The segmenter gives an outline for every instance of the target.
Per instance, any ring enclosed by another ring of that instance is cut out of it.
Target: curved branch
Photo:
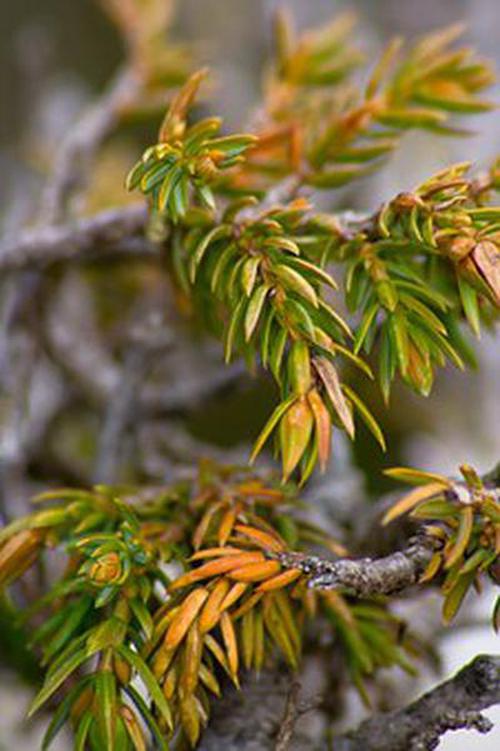
[[[19,270],[26,268],[43,267],[56,262],[79,259],[84,255],[98,256],[109,252],[127,255],[156,256],[159,250],[144,238],[136,236],[144,230],[147,218],[147,208],[145,204],[136,204],[125,207],[102,211],[90,217],[61,225],[47,226],[21,232],[11,239],[4,240],[0,245],[0,272]]]
[[[387,713],[375,715],[363,722],[357,730],[333,740],[334,751],[431,751],[437,747],[441,736],[450,730],[473,729],[484,734],[492,729],[492,723],[482,715],[481,711],[500,702],[500,656],[479,655],[450,679],[430,691],[406,707]]]
[[[438,542],[423,532],[409,541],[409,545],[403,550],[378,559],[367,558],[353,559],[344,558],[332,561],[299,553],[280,553],[274,555],[284,568],[298,568],[310,577],[308,587],[316,589],[343,589],[362,598],[381,594],[388,595],[396,593],[416,583],[428,564],[436,548]]]
[[[148,210],[146,204],[139,203],[117,208],[105,210],[88,217],[69,222],[51,225],[49,224],[20,232],[11,237],[4,238],[0,243],[0,272],[18,271],[29,268],[41,268],[60,261],[89,260],[102,257],[117,256],[157,257],[160,253],[158,247],[144,237],[144,230],[147,224]],[[339,220],[346,229],[350,222],[361,221],[360,217],[351,213],[339,215]],[[286,186],[284,181],[279,188],[284,190]],[[261,211],[264,204],[259,204],[257,208]]]

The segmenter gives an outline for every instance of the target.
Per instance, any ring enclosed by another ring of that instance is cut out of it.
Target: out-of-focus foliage
[[[385,472],[391,477],[417,486],[394,505],[385,516],[385,524],[403,514],[410,513],[413,518],[426,521],[425,532],[439,541],[439,549],[434,554],[420,582],[426,582],[438,577],[442,580],[441,589],[444,596],[443,617],[446,623],[452,621],[470,587],[480,590],[481,580],[489,577],[498,584],[500,580],[500,572],[498,568],[500,552],[500,499],[498,487],[482,480],[471,466],[465,465],[459,467],[464,481],[457,482],[440,475],[409,468],[394,468]],[[496,631],[500,626],[500,598],[497,599],[493,614],[493,624]]]
[[[0,533],[0,584],[7,586],[54,548],[67,557],[62,577],[21,616],[28,623],[39,623],[30,641],[46,670],[45,681],[31,708],[32,713],[57,696],[61,697],[43,743],[46,749],[64,724],[69,723],[75,732],[75,748],[141,749],[146,747],[145,726],[160,748],[167,748],[168,738],[181,731],[194,746],[210,712],[210,696],[220,696],[225,675],[238,686],[243,669],[261,670],[279,656],[295,669],[300,663],[303,638],[310,618],[315,617],[321,627],[333,631],[353,680],[366,697],[362,680],[378,668],[399,664],[410,670],[403,644],[399,644],[399,622],[382,603],[350,602],[337,593],[312,594],[299,570],[284,570],[270,555],[313,543],[338,555],[346,553],[343,547],[300,516],[293,488],[269,484],[243,470],[205,465],[201,467],[198,479],[168,488],[139,489],[98,486],[91,490],[60,489],[41,494],[34,502],[52,505],[15,521]]]
[[[165,88],[181,85],[185,80],[192,56],[191,51],[185,46],[175,43],[168,37],[174,13],[174,2],[170,0],[99,0],[102,7],[117,28],[126,47],[127,62],[142,77],[145,87],[145,94],[142,104],[146,110],[151,109],[156,97],[164,96]]]
[[[470,48],[455,47],[455,43],[464,31],[460,24],[426,36],[407,51],[403,50],[403,40],[397,38],[388,46],[371,72],[363,89],[353,82],[351,74],[364,60],[351,41],[354,18],[349,13],[340,17],[330,25],[297,37],[292,21],[285,12],[279,12],[276,21],[276,57],[265,79],[265,94],[263,110],[259,115],[259,143],[240,172],[243,184],[261,186],[290,173],[300,173],[305,183],[321,188],[335,188],[350,182],[379,166],[398,145],[402,134],[409,129],[421,129],[442,135],[459,135],[465,132],[449,120],[455,114],[468,115],[491,109],[491,104],[482,98],[482,91],[494,81],[491,66],[476,58]]]

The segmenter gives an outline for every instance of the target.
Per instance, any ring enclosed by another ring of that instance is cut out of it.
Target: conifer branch
[[[277,555],[278,560],[286,568],[299,568],[308,578],[308,586],[313,589],[337,589],[358,597],[373,597],[379,595],[394,595],[415,584],[424,572],[430,561],[438,543],[431,537],[422,534],[410,540],[406,549],[378,559],[365,558],[359,559],[342,559],[331,561],[312,556],[294,553]]]
[[[466,319],[473,332],[479,337],[482,325],[487,325],[500,306],[500,246],[498,230],[499,208],[485,204],[487,197],[486,186],[478,192],[476,182],[467,176],[469,164],[459,164],[441,171],[412,192],[402,193],[383,206],[379,212],[338,242],[331,255],[346,264],[346,300],[350,310],[361,314],[354,341],[354,351],[369,353],[377,345],[379,361],[379,380],[384,396],[388,400],[392,381],[398,371],[407,384],[423,395],[429,394],[434,378],[434,368],[449,360],[460,368],[474,360],[470,348],[460,329],[461,319]]]
[[[460,607],[466,594],[473,585],[477,586],[481,578],[489,577],[496,584],[500,583],[497,567],[500,545],[498,535],[500,515],[500,491],[496,479],[487,476],[482,480],[468,464],[460,467],[464,481],[455,481],[439,475],[409,468],[396,468],[386,471],[389,476],[417,486],[392,506],[382,520],[386,524],[406,512],[425,522],[403,550],[377,559],[367,558],[354,559],[341,557],[333,561],[314,556],[288,552],[268,553],[269,557],[276,558],[285,569],[300,569],[308,578],[308,588],[321,590],[339,590],[358,597],[369,597],[395,594],[417,583],[425,583],[445,574],[442,584],[443,604],[443,617],[446,623],[451,621]],[[500,622],[500,598],[497,598],[492,617],[493,628],[498,629]]]

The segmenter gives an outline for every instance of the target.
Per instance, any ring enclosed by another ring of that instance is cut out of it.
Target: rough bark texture
[[[332,751],[431,751],[437,747],[441,736],[450,730],[467,729],[474,729],[482,733],[490,732],[493,723],[481,715],[481,711],[500,702],[500,656],[480,655],[458,672],[455,676],[433,689],[405,708],[374,716],[362,723],[358,730],[333,741]]]
[[[362,597],[384,594],[388,595],[397,593],[417,582],[431,558],[436,544],[434,540],[422,534],[412,539],[406,549],[378,559],[365,558],[357,559],[349,559],[345,558],[334,561],[325,560],[316,556],[309,556],[298,553],[284,553],[277,556],[283,566],[287,568],[299,568],[309,576],[309,587],[317,589],[342,589]]]
[[[480,713],[484,710],[500,702],[500,656],[480,655],[450,678],[407,706],[387,713],[376,714],[363,722],[358,729],[332,739],[329,751],[432,751],[446,732],[461,729],[472,729],[485,734],[492,729],[492,723]],[[215,705],[209,726],[202,737],[200,751],[276,751],[326,749],[326,745],[316,745],[311,734],[311,724],[303,722],[303,716],[320,705],[319,699],[300,701],[300,686],[277,672],[267,672],[258,678],[254,677],[245,679],[242,692],[229,688]],[[320,720],[317,711],[312,723]]]

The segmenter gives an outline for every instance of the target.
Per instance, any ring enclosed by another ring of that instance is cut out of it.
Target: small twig
[[[437,544],[436,540],[423,533],[411,539],[406,549],[378,559],[365,558],[357,559],[344,558],[333,561],[297,553],[284,553],[274,554],[284,568],[298,568],[310,577],[308,587],[316,589],[342,589],[361,597],[366,597],[381,594],[387,595],[396,593],[416,583],[428,564]]]
[[[292,738],[297,720],[299,716],[299,698],[301,687],[299,682],[293,682],[288,693],[285,706],[285,710],[282,722],[278,734],[275,747],[275,751],[288,751]]]
[[[473,729],[485,734],[493,728],[492,723],[480,713],[486,708],[500,703],[500,656],[480,655],[462,669],[453,677],[430,691],[408,706],[392,712],[372,716],[361,724],[358,729],[335,739],[332,746],[335,751],[431,751],[439,745],[441,736],[450,730]]]
[[[147,206],[141,203],[103,211],[86,218],[51,226],[43,226],[17,233],[14,237],[4,239],[0,244],[0,272],[5,272],[33,268],[43,268],[53,263],[96,259],[115,256],[154,258],[159,256],[158,246],[146,239],[143,234],[146,226],[148,213]],[[269,196],[273,195],[273,204],[282,202],[285,191],[292,197],[295,183],[288,179],[276,185],[276,193],[270,191]],[[240,219],[249,218],[262,211],[269,205],[267,200],[238,215]],[[355,221],[351,216],[347,222],[341,214],[340,221],[346,225]],[[356,221],[363,220],[357,217]]]
[[[264,209],[270,208],[276,205],[285,204],[294,198],[302,186],[302,181],[301,176],[297,174],[293,174],[280,181],[268,191],[260,207]]]
[[[40,224],[51,225],[61,222],[65,218],[70,201],[77,191],[82,190],[86,185],[93,157],[99,147],[116,124],[121,111],[136,97],[141,84],[141,80],[136,70],[126,66],[113,78],[109,85],[95,103],[70,130],[66,139],[58,151],[52,173],[42,194],[40,212]]]
[[[278,205],[285,205],[295,197],[302,186],[301,177],[294,174],[286,177],[281,180],[268,191],[263,200],[254,206],[251,206],[243,210],[238,213],[238,221],[250,221],[260,216],[268,210]]]
[[[305,700],[300,700],[301,685],[298,681],[293,682],[287,695],[283,719],[278,734],[274,751],[288,751],[290,747],[297,722],[300,717],[320,707],[323,702],[323,697],[319,696],[312,696]]]

